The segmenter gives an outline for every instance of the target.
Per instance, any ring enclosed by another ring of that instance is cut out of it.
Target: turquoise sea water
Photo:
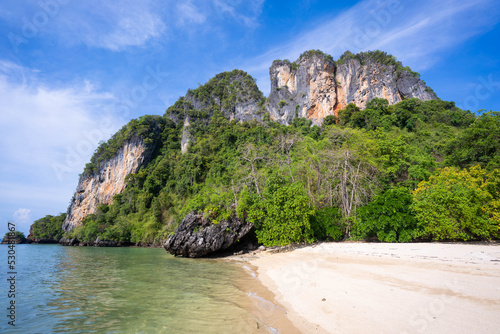
[[[246,275],[240,265],[213,260],[175,258],[161,249],[137,248],[113,248],[65,247],[58,245],[16,245],[16,328],[7,324],[7,308],[9,304],[7,274],[7,245],[0,245],[2,273],[0,333],[266,333],[275,331],[260,321],[248,309],[250,291],[243,291],[236,282]]]

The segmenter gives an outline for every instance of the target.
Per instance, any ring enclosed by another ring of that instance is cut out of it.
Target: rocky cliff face
[[[240,121],[261,120],[267,111],[272,120],[288,125],[297,117],[310,119],[315,125],[321,125],[327,115],[337,115],[339,111],[352,102],[362,109],[366,108],[366,103],[375,98],[384,98],[392,105],[409,98],[417,98],[424,101],[438,98],[434,92],[420,79],[418,74],[405,67],[392,56],[380,51],[362,53],[355,55],[347,51],[338,61],[320,51],[312,50],[304,53],[293,63],[287,60],[275,60],[270,68],[271,90],[266,102],[252,78],[245,72],[236,70],[219,74],[204,85],[195,90],[191,90],[173,106],[167,110],[166,115],[176,123],[183,122],[182,152],[186,152],[194,127],[207,125],[214,111],[219,110],[227,119]]]
[[[113,157],[102,162],[96,171],[82,174],[78,183],[77,189],[72,199],[67,215],[66,219],[63,224],[63,231],[69,231],[81,224],[82,220],[88,215],[96,212],[99,205],[104,204],[111,204],[114,195],[121,193],[126,188],[126,178],[129,174],[137,172],[141,167],[150,161],[155,145],[147,145],[144,139],[134,135],[121,146]]]
[[[264,102],[264,98],[257,86],[254,79],[245,72],[238,70],[221,73],[217,75],[204,85],[194,90],[189,90],[187,94],[176,102],[172,107],[168,108],[165,115],[171,119],[176,123],[183,122],[182,148],[182,152],[186,153],[189,142],[192,138],[192,130],[199,126],[207,126],[210,119],[214,112],[219,111],[229,120],[237,120],[241,122],[253,120],[261,120],[265,112],[263,106]]]
[[[325,116],[334,114],[334,109],[337,103],[335,75],[335,65],[333,61],[322,55],[314,55],[310,57],[302,57],[292,64],[288,61],[275,61],[270,69],[271,85],[271,90],[266,108],[269,112],[272,119],[281,123],[290,124],[295,117],[304,117],[313,120],[314,123],[320,123]]]
[[[398,70],[397,65],[385,65],[369,58],[365,60],[348,59],[336,68],[337,97],[338,99],[335,110],[337,111],[342,109],[350,103],[354,103],[361,109],[366,108],[366,103],[375,98],[382,98],[388,100],[390,105],[395,104],[409,98],[417,98],[424,101],[438,98],[435,94],[418,76],[418,74],[403,70]]]
[[[350,103],[356,104],[359,108],[364,109],[367,103],[374,98],[383,98],[388,100],[390,105],[409,98],[418,98],[424,101],[437,98],[434,92],[421,81],[418,74],[411,72],[410,68],[405,68],[392,57],[382,53],[370,53],[355,55],[346,52],[337,63],[329,56],[317,51],[309,51],[300,56],[298,60],[293,63],[286,61],[275,61],[270,69],[271,85],[271,90],[266,108],[269,112],[272,119],[288,125],[296,117],[302,117],[312,120],[313,124],[320,125],[325,117],[329,115],[335,115],[342,109]]]

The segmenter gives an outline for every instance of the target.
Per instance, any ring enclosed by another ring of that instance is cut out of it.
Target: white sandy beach
[[[287,311],[287,316],[302,333],[500,333],[500,245],[445,244],[416,243],[412,244],[350,243],[325,243],[282,253],[263,252],[247,258],[250,264],[256,267],[257,276],[266,287],[275,294],[275,298]]]

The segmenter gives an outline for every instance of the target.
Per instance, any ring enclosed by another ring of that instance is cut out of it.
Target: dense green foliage
[[[413,205],[421,236],[435,240],[489,240],[498,236],[498,229],[499,225],[498,214],[500,210],[499,194],[498,190],[500,186],[499,169],[488,174],[479,165],[467,170],[461,170],[455,167],[450,167],[439,170],[427,181],[423,181],[414,192],[414,201]]]
[[[7,242],[10,240],[18,240],[20,244],[21,243],[25,243],[26,241],[26,239],[24,233],[19,231],[12,231],[14,232],[9,232],[5,233],[4,237],[2,238],[2,242],[8,243]]]
[[[373,201],[366,206],[362,207],[358,210],[357,222],[354,229],[354,234],[360,238],[366,238],[377,237],[379,241],[388,242],[411,242],[416,236],[417,222],[411,208],[412,198],[408,188],[402,187],[398,187],[389,189],[383,193],[375,197]]]
[[[299,58],[300,60],[307,59],[308,59],[314,56],[317,56],[321,58],[325,58],[327,61],[332,62],[334,61],[332,56],[327,54],[326,54],[320,50],[308,50],[301,54]]]
[[[66,217],[66,213],[63,213],[57,216],[48,215],[42,218],[35,221],[31,226],[32,230],[31,237],[34,239],[46,239],[59,240],[63,235],[62,225]]]
[[[372,130],[380,127],[388,130],[394,126],[412,132],[418,125],[421,128],[427,125],[434,127],[438,124],[462,128],[468,126],[475,121],[474,115],[467,111],[464,111],[456,107],[453,102],[449,102],[438,100],[421,101],[415,98],[408,99],[389,107],[387,100],[376,98],[368,102],[365,109],[361,110],[352,103],[338,113],[341,125]],[[493,128],[495,124],[487,124],[486,128]]]
[[[244,72],[234,71],[221,74],[179,100],[165,112],[165,116],[145,116],[128,124],[109,141],[100,145],[85,172],[92,172],[102,161],[114,155],[126,141],[136,136],[155,146],[152,161],[135,174],[128,176],[126,191],[114,197],[113,205],[101,205],[95,214],[90,215],[70,234],[81,241],[93,241],[97,238],[122,242],[151,243],[167,238],[189,212],[202,213],[214,223],[234,215],[254,223],[259,242],[269,246],[318,240],[341,240],[347,238],[376,239],[387,242],[406,242],[418,239],[453,240],[487,240],[498,237],[500,199],[499,142],[500,114],[493,112],[478,116],[458,108],[452,102],[409,99],[391,106],[384,99],[372,99],[363,111],[351,103],[336,116],[327,117],[321,127],[312,125],[310,120],[296,117],[289,127],[270,121],[268,114],[263,121],[238,122],[228,120],[227,114],[238,102],[264,100],[253,79]],[[397,66],[397,61],[386,54],[376,52],[360,55],[361,59],[370,59]],[[190,117],[189,135],[191,140],[186,153],[181,153],[184,117]],[[302,56],[307,57],[317,53],[310,52]]]
[[[448,161],[449,164],[465,168],[473,166],[478,163],[489,170],[500,169],[500,113],[496,112],[487,112],[478,117],[470,126],[461,133],[452,141],[447,145]]]
[[[259,112],[264,114],[264,107],[265,99],[262,93],[256,84],[255,79],[245,72],[240,70],[232,70],[234,71],[220,73],[206,83],[193,90],[189,90],[185,98],[181,98],[172,106],[168,108],[165,115],[173,119],[184,119],[185,115],[189,116],[194,127],[207,126],[206,120],[210,118],[216,110],[225,113],[232,112],[238,103],[255,102],[259,104],[260,108]]]
[[[237,209],[238,214],[241,218],[245,218],[254,223],[257,229],[257,237],[260,243],[269,246],[285,245],[302,241],[309,242],[313,241],[313,232],[310,222],[310,218],[314,213],[314,209],[309,206],[309,198],[300,184],[296,183],[291,184],[274,176],[268,180],[268,186],[263,197],[253,196],[245,189],[242,193]]]

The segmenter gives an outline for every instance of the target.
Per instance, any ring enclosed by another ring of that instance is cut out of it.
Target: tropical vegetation
[[[500,216],[500,112],[483,112],[478,115],[459,108],[452,102],[439,100],[425,101],[411,98],[391,106],[385,99],[372,99],[363,110],[352,104],[348,105],[335,116],[328,116],[321,126],[312,125],[310,120],[296,117],[289,126],[273,122],[267,114],[259,121],[240,122],[228,119],[226,115],[240,101],[257,101],[261,107],[266,101],[255,85],[255,80],[242,71],[223,73],[180,99],[161,116],[145,116],[132,121],[107,142],[100,145],[84,173],[95,173],[102,161],[112,155],[125,141],[136,138],[155,144],[152,161],[135,174],[127,176],[127,189],[114,197],[113,204],[101,206],[68,235],[81,241],[114,240],[125,243],[150,243],[168,238],[188,212],[202,213],[215,224],[234,215],[253,223],[259,242],[267,246],[322,240],[362,239],[389,242],[409,242],[417,240],[490,240],[499,238]],[[400,66],[392,57],[378,53],[356,56],[364,61],[372,59]],[[191,141],[185,152],[181,152],[184,118],[190,116],[189,136]]]

